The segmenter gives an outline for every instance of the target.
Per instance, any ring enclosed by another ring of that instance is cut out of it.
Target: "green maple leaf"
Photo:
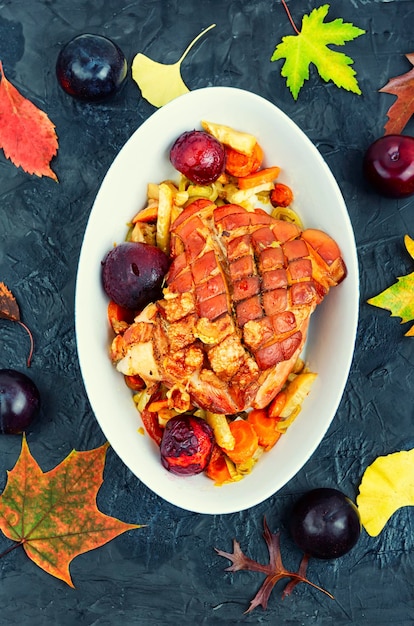
[[[392,285],[376,296],[367,300],[368,303],[374,306],[385,309],[390,311],[392,316],[401,318],[401,323],[405,323],[414,319],[414,272],[401,277],[397,277],[397,282]],[[406,248],[411,257],[414,258],[414,241],[407,234],[404,239]],[[414,336],[414,325],[407,331],[406,336]]]
[[[304,15],[302,22],[302,28],[299,34],[284,37],[273,53],[271,61],[286,59],[281,71],[281,75],[287,78],[287,85],[296,101],[299,93],[305,81],[309,79],[309,67],[311,63],[315,65],[321,78],[327,82],[331,80],[337,87],[342,88],[360,95],[361,93],[356,77],[356,72],[350,66],[354,60],[343,53],[334,51],[327,47],[329,44],[343,45],[366,32],[350,23],[346,23],[340,18],[327,22],[323,21],[329,11],[329,5],[327,4],[313,10],[309,15]]]

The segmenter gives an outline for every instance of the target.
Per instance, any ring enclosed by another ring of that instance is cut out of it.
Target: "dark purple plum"
[[[204,131],[193,130],[182,133],[175,141],[170,151],[170,161],[174,167],[191,181],[197,184],[205,185],[214,182],[223,172],[225,168],[225,150],[223,145],[216,139]]]
[[[86,33],[76,36],[61,49],[56,62],[56,74],[59,84],[66,93],[78,99],[91,102],[103,100],[113,95],[119,90],[127,75],[127,62],[124,54],[117,44],[108,38],[98,35]]]
[[[18,434],[23,432],[29,427],[40,411],[40,394],[35,384],[27,375],[12,369],[0,369],[0,432],[3,434]]]
[[[305,493],[295,504],[292,511],[290,521],[290,531],[293,539],[299,548],[308,555],[322,559],[337,558],[347,553],[357,543],[361,530],[361,524],[358,510],[353,502],[339,490],[328,488],[318,488]]]
[[[160,447],[161,459],[162,465],[169,471],[177,475],[185,476],[198,474],[204,471],[208,464],[212,453],[214,440],[213,431],[206,421],[195,416],[189,415],[180,415],[169,420],[165,427]]]
[[[162,294],[162,284],[169,265],[168,256],[158,248],[150,244],[134,242],[124,242],[114,247],[106,256],[102,263],[102,273],[103,287],[109,298],[122,307],[135,310],[141,309],[149,303],[160,298]]]
[[[366,179],[369,181],[376,191],[383,195],[396,198],[402,198],[410,196],[414,194],[414,136],[395,135],[386,135],[378,139],[369,146],[364,156],[363,165],[363,171]]]

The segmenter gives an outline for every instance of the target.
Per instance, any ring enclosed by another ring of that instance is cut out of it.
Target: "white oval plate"
[[[335,179],[317,149],[299,128],[277,107],[257,95],[231,87],[211,87],[190,92],[158,110],[133,134],[111,165],[98,193],[88,221],[81,251],[77,276],[75,317],[78,352],[83,380],[94,413],[105,435],[115,451],[132,472],[154,492],[170,503],[187,510],[207,514],[223,514],[244,510],[265,500],[287,483],[313,454],[335,415],[345,387],[352,359],[357,326],[359,294],[357,254],[352,228],[344,201]],[[306,226],[323,229],[339,242],[348,270],[346,281],[331,291],[312,317],[306,351],[309,367],[319,374],[299,416],[273,450],[263,455],[250,475],[237,483],[216,487],[206,476],[176,477],[161,466],[158,449],[149,436],[138,433],[141,422],[123,378],[112,365],[108,356],[110,334],[107,319],[107,298],[101,286],[101,261],[114,244],[124,240],[128,221],[145,204],[147,183],[178,177],[169,161],[169,147],[183,131],[199,128],[202,119],[224,124],[255,135],[263,148],[267,165],[279,165],[282,169],[280,180],[293,188],[296,208]]]

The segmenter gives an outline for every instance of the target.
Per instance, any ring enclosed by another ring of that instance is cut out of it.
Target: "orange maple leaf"
[[[15,466],[8,474],[7,484],[0,498],[0,528],[9,539],[18,542],[14,547],[21,545],[29,558],[45,571],[74,587],[69,571],[70,562],[78,555],[101,546],[125,531],[141,527],[140,525],[128,524],[99,512],[96,503],[96,495],[102,483],[107,444],[93,450],[84,452],[73,451],[55,468],[44,474],[29,450],[25,436],[23,436],[21,453]]]
[[[414,68],[404,74],[391,78],[387,84],[378,91],[397,96],[397,100],[391,105],[387,112],[388,120],[385,126],[385,134],[400,134],[408,122],[410,118],[414,113]],[[411,64],[414,65],[414,53],[410,53],[405,55]]]
[[[55,127],[46,114],[29,100],[23,97],[20,93],[6,78],[1,61],[0,62],[0,146],[3,150],[6,157],[11,160],[13,164],[30,174],[34,174],[40,177],[47,176],[57,181],[57,176],[50,167],[50,160],[57,154],[58,142]]]

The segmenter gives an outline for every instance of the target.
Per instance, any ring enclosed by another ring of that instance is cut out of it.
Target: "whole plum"
[[[139,310],[151,302],[160,298],[162,294],[162,283],[169,266],[169,261],[167,255],[155,246],[149,244],[136,242],[124,242],[111,249],[102,262],[102,279],[104,289],[109,298],[119,305],[128,309]]]
[[[395,198],[401,198],[408,197],[414,194],[414,137],[394,134],[382,136],[369,146],[364,156],[363,165],[363,171],[366,178],[377,191],[383,195]]]
[[[190,415],[181,415],[170,419],[166,424],[160,446],[161,460],[163,466],[169,471],[177,475],[192,475],[201,473],[205,469],[209,462],[213,448],[214,438],[212,429],[203,419]]]
[[[80,100],[92,102],[103,100],[115,94],[123,84],[127,76],[127,61],[124,54],[117,44],[106,37],[89,33],[76,36],[61,49],[56,62],[56,73],[59,84],[66,93]]]
[[[340,557],[346,553],[355,545],[359,538],[361,530],[361,524],[358,510],[354,503],[344,494],[338,490],[330,488],[318,488],[305,493],[295,504],[292,511],[290,521],[290,530],[293,539],[300,549],[311,556],[322,559],[328,559]]]
[[[0,432],[4,434],[19,434],[26,430],[37,416],[40,409],[40,394],[34,382],[28,376],[21,372],[11,369],[0,369]]]
[[[225,168],[226,155],[224,146],[216,139],[204,131],[193,130],[184,132],[177,138],[172,147],[170,153],[170,161],[174,167],[191,181],[197,184],[205,185],[216,181],[223,172]]]

